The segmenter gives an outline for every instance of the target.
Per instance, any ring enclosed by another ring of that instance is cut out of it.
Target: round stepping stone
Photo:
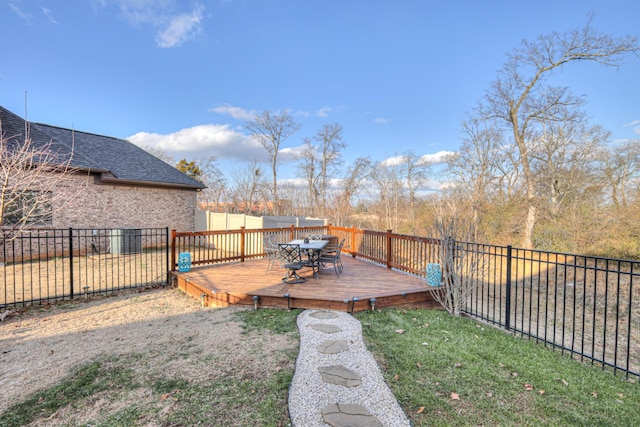
[[[311,317],[319,319],[330,319],[337,318],[339,314],[335,313],[326,311],[317,311],[310,314]]]
[[[335,403],[324,407],[322,411],[323,421],[333,427],[383,427],[383,424],[364,407],[360,405]]]
[[[356,387],[362,384],[362,377],[357,373],[341,365],[334,365],[330,366],[318,367],[318,369],[324,382],[351,387]]]
[[[320,353],[327,354],[336,354],[345,351],[349,349],[347,342],[343,340],[326,340],[319,344],[317,348]]]
[[[335,325],[323,324],[310,324],[312,325],[308,325],[315,330],[326,333],[332,333],[341,332],[342,330],[341,328]]]

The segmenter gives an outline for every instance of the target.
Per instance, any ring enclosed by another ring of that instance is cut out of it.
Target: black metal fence
[[[505,247],[468,243],[464,243],[457,246],[463,259],[466,253],[481,253],[483,261],[468,274],[474,274],[476,287],[466,305],[465,313],[504,328],[516,334],[530,338],[576,357],[629,376],[640,377],[640,261],[624,260]]]
[[[41,229],[24,232],[16,238],[0,243],[0,306],[23,306],[46,301],[66,299],[153,285],[167,285],[169,278],[169,228],[77,229],[64,229]]]

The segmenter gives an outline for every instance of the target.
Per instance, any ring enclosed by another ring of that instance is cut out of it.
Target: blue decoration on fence
[[[426,273],[426,280],[428,285],[434,287],[441,286],[442,280],[442,273],[440,264],[432,263],[427,264]]]
[[[178,262],[178,270],[181,272],[186,272],[190,271],[191,267],[191,254],[188,252],[181,252],[183,253],[179,253]]]

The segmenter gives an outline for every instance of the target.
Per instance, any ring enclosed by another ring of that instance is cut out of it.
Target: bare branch
[[[22,135],[6,135],[0,122],[0,224],[3,230],[0,238],[2,242],[15,238],[25,227],[51,225],[54,215],[64,209],[78,193],[66,193],[60,189],[69,176],[78,172],[71,164],[73,156],[73,144],[70,152],[62,152],[61,148],[52,141],[38,145],[29,138]]]

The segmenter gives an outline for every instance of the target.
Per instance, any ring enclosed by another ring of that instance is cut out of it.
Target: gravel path
[[[300,347],[294,375],[289,394],[289,410],[293,425],[299,427],[324,427],[328,425],[323,418],[323,409],[338,404],[347,407],[354,405],[361,405],[371,414],[373,419],[339,420],[328,424],[334,426],[347,425],[380,426],[411,426],[409,421],[383,379],[380,369],[363,342],[360,322],[349,314],[344,312],[305,310],[298,316],[297,321],[300,333]],[[348,386],[329,383],[322,377],[319,368],[340,366],[361,376],[361,384],[357,386]],[[340,342],[346,343],[346,349],[332,354],[330,352],[340,350]]]

